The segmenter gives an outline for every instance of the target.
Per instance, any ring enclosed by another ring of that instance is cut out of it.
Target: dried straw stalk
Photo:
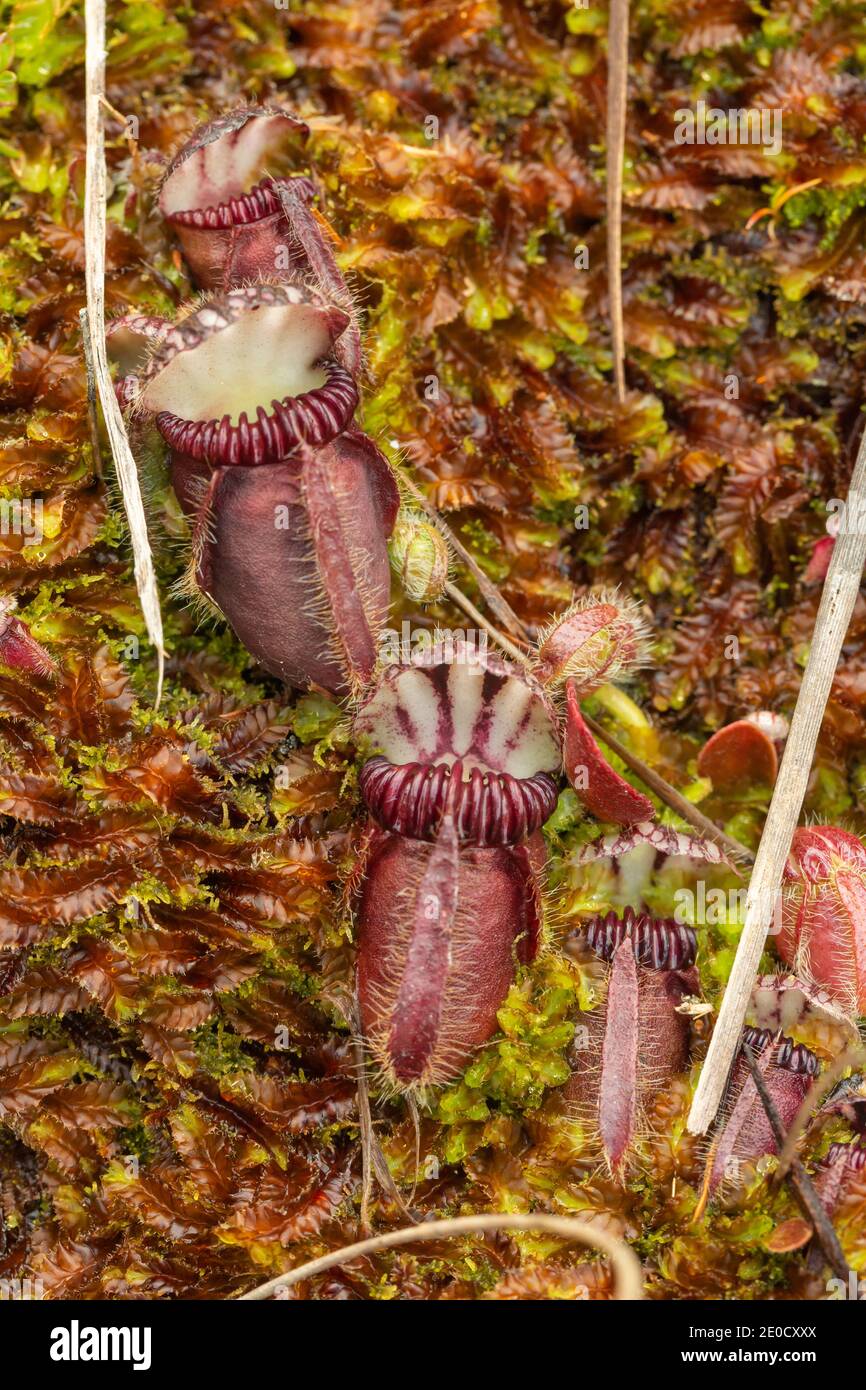
[[[859,591],[866,555],[866,433],[864,429],[852,478],[844,515],[824,585],[807,664],[800,688],[783,757],[756,857],[747,898],[745,921],[733,967],[688,1118],[688,1130],[696,1134],[705,1133],[716,1116],[739,1044],[746,1011],[769,929],[779,904],[784,867],[803,804],[817,741],[842,647]]]
[[[104,131],[106,28],[105,0],[86,0],[86,92],[85,265],[87,312],[85,329],[90,347],[86,354],[92,369],[120,486],[131,538],[135,580],[148,635],[156,651],[158,663],[156,706],[160,703],[164,673],[163,629],[159,597],[138,473],[109,372],[105,340],[105,253],[107,185]]]

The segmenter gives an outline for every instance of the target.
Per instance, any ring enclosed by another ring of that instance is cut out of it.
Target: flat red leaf
[[[597,819],[626,825],[655,819],[655,811],[651,800],[631,786],[606,760],[582,716],[576,691],[570,681],[567,687],[567,707],[564,764],[566,773],[580,799]]]
[[[707,741],[698,756],[697,767],[701,776],[709,777],[717,790],[729,791],[750,786],[774,786],[778,769],[778,759],[774,743],[763,731],[747,720],[739,720],[722,728]]]
[[[117,1128],[128,1123],[129,1090],[112,1080],[92,1080],[63,1088],[52,1095],[43,1107],[59,1117],[64,1123],[84,1130]]]

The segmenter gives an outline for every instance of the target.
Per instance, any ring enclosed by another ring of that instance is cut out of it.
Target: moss
[[[711,730],[762,705],[789,712],[808,650],[815,595],[802,576],[830,494],[844,486],[860,384],[864,160],[854,101],[837,95],[864,83],[866,36],[850,5],[821,0],[808,22],[830,24],[835,41],[815,54],[796,7],[746,7],[721,42],[700,42],[699,18],[666,0],[633,3],[632,88],[625,222],[629,397],[622,409],[613,400],[603,252],[605,6],[474,7],[435,17],[402,0],[383,22],[374,7],[311,2],[298,28],[273,7],[148,4],[115,5],[109,31],[110,102],[142,123],[136,155],[111,117],[108,308],[170,314],[190,289],[181,259],[149,207],[160,159],[215,100],[275,99],[317,116],[303,168],[315,168],[338,250],[365,316],[369,368],[363,422],[391,457],[404,461],[531,628],[588,585],[622,583],[645,601],[658,641],[632,695],[607,690],[589,706],[739,840],[755,846],[766,814],[767,788],[720,798],[695,771],[695,754]],[[25,0],[2,7],[0,175],[0,388],[7,417],[2,498],[44,497],[44,541],[0,557],[23,618],[59,658],[62,675],[35,698],[4,671],[3,765],[39,783],[21,809],[4,874],[60,875],[57,899],[14,909],[35,920],[25,971],[64,970],[76,951],[107,948],[88,1010],[0,1021],[0,1042],[47,1047],[44,1096],[36,1097],[31,1148],[50,1166],[51,1097],[93,1081],[126,1087],[119,1130],[74,1125],[86,1172],[74,1178],[49,1166],[51,1185],[26,1194],[9,1185],[7,1234],[39,1226],[47,1244],[92,1232],[123,1251],[82,1289],[90,1297],[121,1280],[148,1297],[155,1251],[182,1296],[225,1296],[322,1248],[314,1200],[287,1247],[273,1234],[274,1200],[304,1205],[303,1155],[311,1155],[318,1185],[358,1139],[351,1089],[344,1000],[351,969],[340,881],[353,856],[343,837],[358,775],[343,709],[315,693],[287,699],[222,626],[197,622],[172,592],[189,538],[158,459],[143,460],[170,659],[161,713],[154,716],[155,662],[145,639],[117,491],[94,480],[75,321],[61,309],[81,295],[81,9],[60,0]],[[498,1034],[452,1085],[420,1107],[420,1148],[447,1171],[418,1178],[419,1211],[529,1210],[538,1201],[632,1230],[655,1296],[757,1298],[795,1288],[803,1257],[767,1251],[767,1236],[792,1211],[789,1196],[757,1181],[736,1213],[715,1211],[693,1228],[702,1168],[683,1126],[692,1077],[665,1097],[652,1140],[625,1188],[601,1180],[588,1161],[592,1137],[557,1110],[576,1010],[598,1006],[593,981],[561,953],[564,930],[618,900],[622,886],[609,863],[575,870],[574,854],[601,829],[565,790],[546,826],[553,911],[541,957],[520,975],[500,1012]],[[738,104],[744,91],[785,87],[786,141],[782,160],[755,173],[726,162],[705,188],[688,148],[663,146],[658,117],[688,90]],[[190,1175],[229,1143],[252,1229],[242,1233],[215,1196],[221,1222],[197,1237],[193,1275],[186,1244],[157,1225],[117,1152],[137,1158],[142,1174],[176,1173],[179,1197],[206,1207]],[[364,1298],[479,1295],[495,1288],[501,1270],[479,1245],[455,1247],[433,1260],[387,1254],[354,1285]],[[865,826],[861,751],[866,732],[856,699],[833,700],[807,814]],[[376,1133],[405,1197],[417,1177],[411,1118],[371,1079]],[[730,971],[743,917],[735,901],[700,931],[700,984],[715,1005]],[[305,1087],[290,1129],[279,1137],[234,1105],[246,1077]],[[233,767],[225,730],[261,702],[275,702],[291,732]],[[220,1123],[192,1127],[205,1151],[178,1153],[162,1121],[180,1099]],[[643,895],[658,915],[673,916],[690,873],[671,864],[655,872]],[[154,1024],[160,1005],[206,997],[213,1014],[187,1031]],[[527,1235],[513,1244],[524,1264],[578,1259],[558,1242]],[[313,769],[291,798],[272,786],[286,744]],[[129,681],[128,701],[93,679],[93,654],[104,647]],[[846,644],[846,673],[857,687],[865,640],[855,623]],[[172,972],[185,950],[218,972],[214,989],[198,976]],[[353,1201],[336,1210],[327,1241],[354,1234]],[[275,1018],[291,1020],[289,1053],[271,1046]],[[727,896],[741,881],[721,868],[704,877]],[[853,1267],[865,1267],[857,1230],[844,1232]],[[719,657],[726,634],[740,636],[739,660]],[[718,387],[733,372],[741,395],[727,401]],[[417,111],[437,111],[435,133]]]

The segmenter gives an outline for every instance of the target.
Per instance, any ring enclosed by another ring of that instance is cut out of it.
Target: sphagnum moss
[[[363,425],[387,454],[403,461],[527,624],[539,629],[589,587],[622,584],[645,604],[662,643],[632,692],[660,727],[663,771],[686,786],[701,746],[717,727],[758,709],[791,710],[819,596],[807,568],[832,498],[843,496],[856,444],[861,395],[863,18],[848,3],[825,4],[818,28],[796,3],[731,18],[721,45],[708,12],[633,5],[623,240],[627,394],[621,407],[613,394],[605,297],[601,106],[592,86],[604,72],[604,15],[557,3],[543,11],[490,10],[491,28],[468,28],[460,11],[432,26],[423,4],[311,5],[289,39],[281,14],[253,4],[188,21],[160,5],[112,10],[108,97],[110,174],[107,310],[170,316],[193,288],[151,201],[165,160],[201,120],[248,100],[281,103],[315,122],[308,149],[340,264],[362,309],[369,366]],[[0,1163],[4,1176],[3,1267],[37,1274],[52,1295],[223,1297],[357,1234],[358,1188],[354,1065],[344,1006],[353,966],[338,891],[350,859],[349,746],[332,735],[335,708],[318,696],[288,697],[223,630],[197,626],[168,589],[179,576],[182,523],[156,464],[147,482],[170,654],[162,714],[153,717],[154,663],[143,636],[115,492],[94,475],[77,322],[84,258],[80,210],[83,31],[74,9],[37,36],[13,3],[9,29],[15,63],[0,74],[5,117],[0,272],[3,503],[41,502],[41,538],[2,528],[0,566],[18,618],[57,665],[56,675],[0,673],[0,807],[6,839],[0,919]],[[643,1163],[624,1188],[596,1177],[558,1103],[575,1016],[592,1004],[590,983],[555,951],[562,934],[518,978],[500,1012],[500,1033],[422,1116],[422,1172],[400,1104],[373,1096],[383,1147],[419,1210],[591,1210],[636,1242],[654,1298],[815,1296],[800,1252],[774,1253],[772,1232],[795,1214],[788,1194],[757,1181],[734,1211],[711,1209],[699,1234],[691,1227],[702,1165],[682,1131],[691,1081],[684,1075],[654,1100]],[[370,1297],[566,1296],[582,1256],[567,1248],[538,1261],[527,1237],[520,1277],[487,1245],[483,1272],[467,1274],[460,1245],[434,1259],[391,1256],[375,1284],[347,1272],[321,1289]],[[827,713],[807,814],[862,830],[863,788],[851,775],[865,731],[858,695],[866,628],[856,614]],[[785,108],[784,167],[730,146],[704,151],[674,141],[674,113],[708,71],[716,103]],[[549,841],[553,876],[575,908],[588,888],[571,855],[589,837],[574,797],[564,793]],[[718,1001],[736,925],[710,927],[697,963],[708,1000]],[[760,826],[761,805],[712,792],[703,805],[720,824]],[[839,1228],[849,1259],[862,1259],[862,1201],[852,1187]],[[649,889],[660,916],[676,885],[664,877]],[[289,766],[292,815],[277,814]]]

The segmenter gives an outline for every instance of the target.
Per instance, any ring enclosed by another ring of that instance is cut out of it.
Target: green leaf
[[[83,27],[78,19],[63,20],[72,7],[70,0],[20,0],[13,8],[8,32],[15,53],[18,80],[25,86],[43,87],[61,73],[84,60],[84,42]]]

